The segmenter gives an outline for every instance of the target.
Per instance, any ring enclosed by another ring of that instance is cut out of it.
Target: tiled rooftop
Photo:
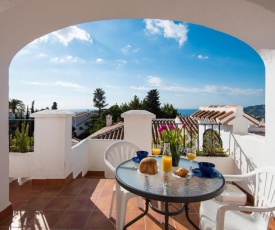
[[[255,124],[258,125],[259,123],[257,119],[251,115],[244,113],[243,110],[241,111],[238,110],[238,106],[234,105],[211,105],[209,106],[201,106],[199,110],[191,115],[192,118],[204,122],[209,122],[223,125],[227,125],[238,116],[241,115],[246,119]]]
[[[16,181],[10,182],[10,200],[14,209],[13,216],[9,217],[0,224],[0,229],[91,229],[115,229],[115,207],[111,219],[108,218],[109,207],[115,179],[93,178],[81,178],[75,180],[66,186],[58,187],[32,186],[31,181],[27,182],[20,187]],[[141,219],[127,229],[164,229],[164,224],[159,224],[158,215],[150,209],[148,215]],[[177,216],[170,217],[169,222],[170,226],[169,229],[176,229],[180,230],[193,229],[187,221],[184,213]],[[127,210],[126,221],[127,223],[143,211],[137,208],[136,199],[132,198],[128,203]],[[190,217],[197,225],[199,221],[198,213],[199,209],[199,203],[190,204]],[[170,204],[170,210],[177,208],[180,204]]]
[[[112,139],[123,140],[124,138],[124,122],[120,122],[116,124],[108,127],[105,127],[94,133],[88,137],[86,138],[97,139]],[[157,139],[158,141],[159,136],[158,129],[164,124],[169,125],[171,124],[176,126],[175,119],[153,119],[152,122],[152,136],[155,143]],[[179,119],[182,124],[186,124],[186,130],[189,132],[196,133],[197,135],[198,131],[198,124],[197,120],[192,118],[188,116],[183,116],[179,117]]]

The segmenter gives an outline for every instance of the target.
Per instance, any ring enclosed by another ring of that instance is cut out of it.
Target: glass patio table
[[[180,178],[173,173],[165,174],[161,169],[161,156],[157,157],[159,171],[156,175],[141,174],[138,169],[140,165],[130,160],[126,161],[119,165],[116,170],[116,189],[117,219],[116,217],[117,225],[117,229],[121,229],[124,223],[120,223],[119,219],[120,205],[120,186],[135,194],[145,198],[145,209],[143,213],[125,225],[122,229],[125,229],[148,213],[148,206],[158,213],[165,215],[165,229],[168,229],[168,220],[169,216],[177,215],[181,213],[185,210],[185,213],[188,220],[196,229],[199,229],[192,221],[189,217],[188,212],[188,204],[194,202],[198,202],[214,198],[222,193],[224,189],[225,180],[221,173],[217,171],[217,177],[213,178],[194,176],[190,178]],[[151,200],[161,201],[165,203],[165,210],[163,211],[159,210],[151,204]],[[182,203],[184,204],[181,209],[173,212],[169,212],[169,203]],[[181,157],[178,168],[179,167],[189,168],[189,160]],[[197,162],[193,160],[193,168],[197,168],[198,166]]]

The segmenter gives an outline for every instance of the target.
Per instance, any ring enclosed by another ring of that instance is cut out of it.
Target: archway
[[[275,49],[275,32],[274,28],[275,20],[275,8],[273,3],[253,3],[256,1],[233,1],[221,0],[201,1],[197,0],[192,2],[179,0],[163,2],[159,0],[145,1],[114,0],[109,2],[84,0],[80,2],[76,1],[58,0],[39,1],[33,0],[21,0],[13,1],[5,0],[0,8],[0,27],[1,31],[0,44],[0,102],[3,116],[0,117],[0,157],[1,161],[0,166],[1,171],[0,184],[0,213],[9,206],[8,197],[8,126],[7,122],[8,118],[8,90],[9,86],[8,79],[8,71],[10,62],[16,53],[25,45],[36,38],[55,30],[71,25],[91,21],[120,18],[156,18],[176,20],[197,23],[230,34],[246,42],[257,50],[261,50],[261,56],[265,58],[266,72],[266,94],[267,126],[266,139],[267,145],[266,153],[270,163],[274,158],[271,153],[275,150],[272,144],[275,134],[275,130],[272,130],[275,125],[275,105],[273,105],[274,92],[271,86],[275,84],[274,75],[274,71],[275,61],[274,60],[275,52],[268,49]]]

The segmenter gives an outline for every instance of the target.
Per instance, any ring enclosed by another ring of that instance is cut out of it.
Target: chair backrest
[[[275,167],[271,166],[264,166],[259,168],[252,172],[255,176],[255,194],[254,206],[261,207],[274,207],[275,209]],[[267,224],[268,224],[269,219],[271,212],[263,212],[261,214]]]
[[[124,141],[121,141],[117,142],[108,147],[104,155],[104,160],[107,166],[114,172],[118,165],[125,161],[130,159],[136,156],[136,153],[139,149],[136,145],[130,142]]]

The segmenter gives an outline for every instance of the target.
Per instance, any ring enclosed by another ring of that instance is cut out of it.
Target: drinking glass
[[[188,172],[189,177],[192,177],[192,163],[195,158],[196,158],[196,153],[194,152],[187,152],[186,155],[186,157],[190,160],[189,173]]]
[[[157,156],[160,155],[161,151],[161,145],[159,144],[153,144],[152,149],[152,153],[155,157],[156,161],[157,160]]]

